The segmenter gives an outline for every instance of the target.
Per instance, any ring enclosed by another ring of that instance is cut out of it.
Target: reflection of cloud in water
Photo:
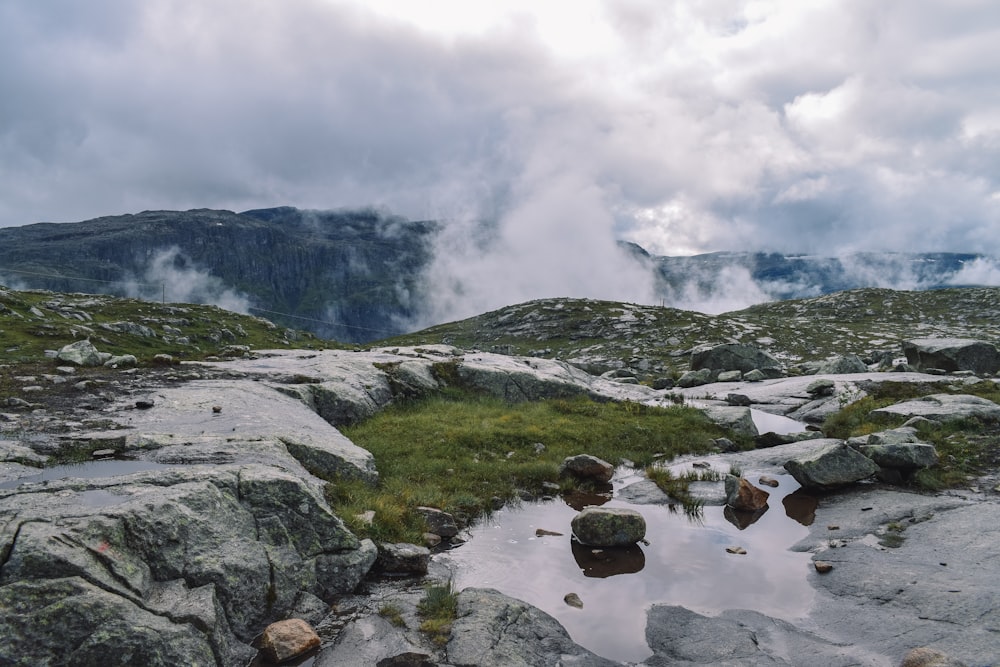
[[[690,522],[684,515],[656,505],[635,506],[615,499],[607,505],[636,508],[646,518],[648,545],[642,545],[645,565],[639,572],[601,578],[587,577],[572,554],[570,522],[577,512],[560,501],[525,506],[519,510],[500,510],[489,523],[475,528],[470,542],[442,557],[454,565],[456,587],[492,587],[552,614],[564,625],[576,642],[607,658],[623,661],[640,661],[651,655],[645,641],[646,609],[654,602],[681,605],[699,613],[713,615],[727,609],[752,609],[768,615],[791,620],[807,615],[814,593],[807,581],[809,554],[789,552],[789,548],[809,531],[776,508],[782,497],[799,486],[788,476],[779,476],[780,488],[770,490],[773,508],[743,532],[724,519],[722,507],[705,507],[703,522]],[[569,607],[562,598],[570,592],[580,595],[584,609]],[[534,537],[536,528],[562,532],[563,536]],[[747,555],[727,554],[726,546],[743,546]]]

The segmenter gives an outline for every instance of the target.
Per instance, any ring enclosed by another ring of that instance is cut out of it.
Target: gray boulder
[[[562,665],[572,665],[576,667],[612,667],[620,664],[600,657],[574,643],[563,626],[551,616],[532,606],[491,589],[467,588],[458,594],[457,614],[447,646],[448,664],[458,666],[497,667],[556,667]]]
[[[879,467],[870,459],[846,445],[843,441],[837,440],[823,441],[813,441],[818,447],[809,453],[788,461],[784,464],[784,468],[806,489],[826,490],[846,485],[862,480],[878,472]]]
[[[710,406],[701,409],[713,423],[739,434],[754,437],[760,434],[753,420],[750,408],[733,406]]]
[[[605,547],[619,547],[632,545],[644,539],[647,525],[641,514],[634,510],[622,508],[592,507],[583,510],[572,519],[571,526],[574,535],[580,543],[590,546]]]
[[[81,340],[64,346],[59,351],[56,358],[62,361],[80,366],[98,366],[102,365],[103,361],[101,354],[93,344],[88,340]]]
[[[582,454],[565,458],[559,468],[559,476],[570,476],[580,479],[587,479],[596,481],[600,483],[607,483],[612,479],[614,472],[614,466],[608,462],[592,455]]]
[[[864,373],[869,371],[868,366],[857,356],[852,354],[850,355],[842,355],[822,362],[816,369],[816,374],[820,375],[829,374],[841,374]]]
[[[932,466],[937,464],[939,460],[937,452],[933,445],[924,443],[895,443],[888,444],[862,445],[859,449],[860,453],[871,459],[880,467],[908,471]]]
[[[971,371],[980,375],[995,374],[1000,368],[1000,353],[994,345],[979,340],[956,338],[924,338],[904,341],[903,350],[909,365],[919,370],[940,369],[948,372],[959,371]]]
[[[868,416],[873,419],[906,417],[905,418],[919,417],[944,422],[969,418],[989,422],[1000,421],[1000,406],[990,400],[967,394],[934,394],[917,399],[902,402],[872,411]]]
[[[780,377],[783,373],[781,363],[774,357],[768,353],[753,346],[744,344],[729,343],[693,351],[690,366],[691,370],[709,369],[715,377],[721,371],[740,371],[745,374],[755,370],[761,371],[765,376],[773,378]]]
[[[687,388],[699,386],[707,384],[711,381],[712,371],[707,369],[692,370],[686,371],[677,381],[676,386],[682,388]]]
[[[384,543],[379,545],[379,552],[375,567],[383,573],[393,575],[420,575],[427,574],[430,555],[429,549],[422,546],[406,543]]]

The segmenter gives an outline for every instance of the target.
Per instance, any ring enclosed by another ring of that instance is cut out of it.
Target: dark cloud
[[[994,75],[1000,65],[1000,7],[987,1],[937,2],[668,2],[641,0],[574,4],[567,12],[592,12],[615,37],[592,52],[568,54],[549,41],[543,26],[522,18],[475,31],[443,31],[369,10],[365,3],[316,0],[218,2],[95,0],[88,2],[2,3],[0,13],[0,225],[84,218],[151,208],[250,208],[283,204],[312,208],[376,205],[406,216],[455,219],[455,235],[467,233],[469,220],[487,217],[496,224],[507,267],[517,254],[558,266],[557,279],[520,271],[553,292],[592,282],[552,258],[586,250],[591,265],[612,262],[614,236],[629,238],[660,254],[745,248],[832,252],[862,249],[982,251],[1000,253],[1000,89]],[[639,299],[646,288],[625,291]]]

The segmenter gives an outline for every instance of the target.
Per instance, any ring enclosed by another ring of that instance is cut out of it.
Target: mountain
[[[282,325],[345,342],[364,342],[391,337],[415,328],[413,322],[426,322],[433,295],[425,277],[434,260],[442,224],[434,221],[412,221],[373,209],[318,211],[282,207],[237,213],[223,210],[149,211],[72,223],[43,223],[0,229],[0,281],[12,287],[115,294],[160,301],[216,304],[227,309],[262,316]],[[635,244],[622,242],[627,261],[635,261],[653,273],[657,302],[682,309],[715,313],[737,310],[756,303],[817,296],[853,288],[931,289],[962,284],[985,284],[982,278],[1000,276],[994,259],[971,253],[858,253],[837,257],[740,252],[722,252],[684,257],[654,256]]]
[[[436,223],[406,220],[371,210],[313,212],[284,207],[238,213],[217,210],[159,211],[99,218],[79,223],[44,223],[0,229],[0,273],[7,285],[67,292],[100,292],[159,300],[209,303],[262,316],[290,327],[310,330],[322,337],[346,341],[370,340],[402,332],[401,321],[414,316],[421,269],[431,260],[431,239]]]

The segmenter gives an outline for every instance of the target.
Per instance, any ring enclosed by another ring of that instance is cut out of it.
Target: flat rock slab
[[[922,417],[938,421],[945,421],[969,418],[993,422],[1000,421],[1000,405],[986,399],[971,395],[934,394],[917,399],[906,401],[872,411],[869,415],[873,418],[898,417]]]

